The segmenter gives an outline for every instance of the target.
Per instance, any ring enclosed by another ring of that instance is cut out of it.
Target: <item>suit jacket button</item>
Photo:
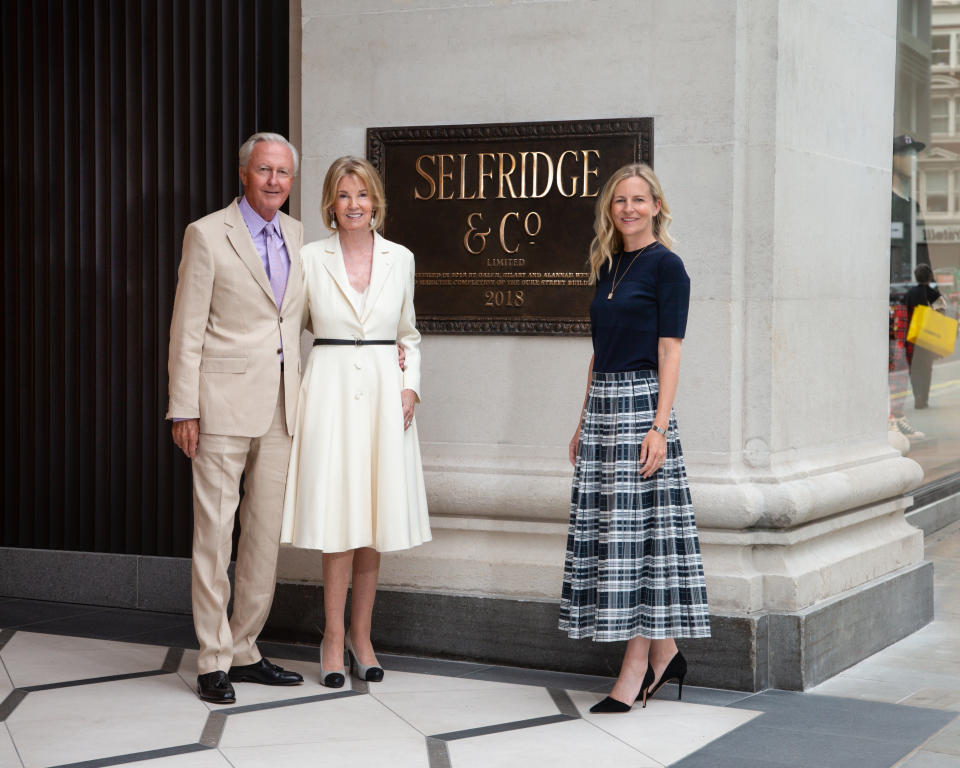
[[[283,322],[283,318],[282,315],[279,319],[279,322],[281,323]]]
[[[277,350],[277,354],[279,355],[282,354],[283,351],[282,348],[278,348]]]

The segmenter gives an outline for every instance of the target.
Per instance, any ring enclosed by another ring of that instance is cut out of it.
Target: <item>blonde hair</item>
[[[590,284],[595,283],[601,270],[612,265],[612,256],[623,248],[622,238],[615,225],[611,212],[611,205],[617,185],[623,180],[638,176],[648,184],[654,202],[660,202],[660,210],[653,218],[653,232],[655,239],[671,250],[674,243],[668,232],[672,218],[658,179],[649,165],[642,163],[632,163],[619,168],[606,182],[596,202],[594,229],[595,235],[591,243],[589,252]]]
[[[352,175],[357,177],[365,187],[373,205],[370,230],[382,231],[384,224],[386,208],[385,192],[379,175],[371,163],[363,158],[348,155],[339,158],[332,163],[326,174],[323,185],[321,208],[321,213],[324,224],[331,230],[336,229],[336,220],[333,211],[336,199],[338,185],[345,176]]]

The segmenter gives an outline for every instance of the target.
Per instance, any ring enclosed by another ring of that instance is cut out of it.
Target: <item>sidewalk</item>
[[[221,707],[200,702],[195,695],[195,641],[188,616],[0,598],[0,767],[137,765],[164,768],[278,768],[331,765],[448,768],[515,766],[530,768],[603,764],[649,768],[757,768],[765,766],[960,768],[960,527],[959,523],[927,539],[927,557],[935,562],[937,618],[931,625],[807,693],[768,691],[757,694],[687,687],[678,703],[675,686],[667,686],[647,706],[623,715],[591,715],[587,710],[610,689],[610,679],[458,662],[380,655],[387,674],[379,685],[352,681],[352,688],[336,691],[320,687],[316,648],[262,643],[265,655],[305,674],[306,684],[291,689],[239,684],[237,706]]]

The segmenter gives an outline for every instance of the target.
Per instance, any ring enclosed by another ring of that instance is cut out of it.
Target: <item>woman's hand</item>
[[[416,401],[416,393],[411,389],[403,389],[401,392],[401,399],[404,428],[405,431],[411,426],[414,415],[414,409]]]
[[[646,479],[650,477],[663,466],[666,454],[666,437],[651,428],[644,438],[641,444],[639,460],[641,464],[641,476]]]
[[[580,438],[580,434],[582,422],[582,417],[578,422],[577,427],[569,445],[569,458],[571,465],[575,466],[575,462]]]

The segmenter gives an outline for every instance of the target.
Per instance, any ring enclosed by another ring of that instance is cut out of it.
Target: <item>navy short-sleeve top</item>
[[[593,370],[597,372],[616,372],[658,369],[658,341],[660,337],[684,338],[690,298],[690,280],[679,257],[659,242],[640,253],[636,250],[613,255],[612,266],[603,269],[598,276],[596,292],[590,308],[594,355]],[[612,287],[614,271],[618,280],[612,299],[607,299]]]

